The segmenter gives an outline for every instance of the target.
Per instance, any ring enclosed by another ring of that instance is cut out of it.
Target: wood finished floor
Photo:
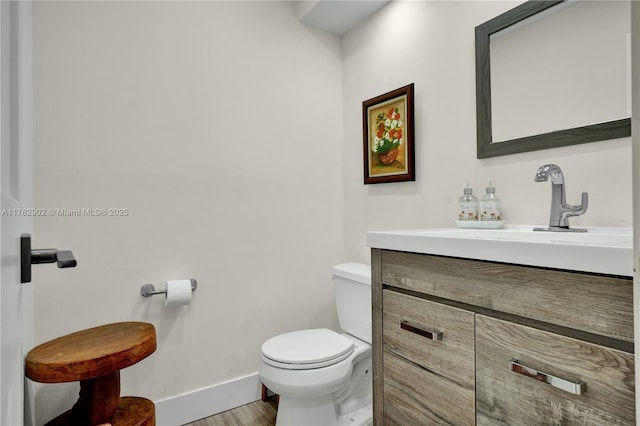
[[[275,425],[276,413],[276,403],[274,398],[270,398],[265,402],[259,400],[249,404],[209,417],[188,424],[183,426],[271,426]]]

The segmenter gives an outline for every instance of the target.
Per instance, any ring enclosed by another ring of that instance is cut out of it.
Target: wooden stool
[[[26,375],[29,379],[43,383],[58,383],[80,381],[80,391],[78,400],[70,410],[50,421],[47,425],[83,425],[92,426],[109,423],[115,426],[130,426],[155,425],[155,408],[153,402],[145,398],[133,397],[120,397],[120,370],[136,363],[153,353],[156,349],[156,334],[153,325],[141,322],[121,322],[79,331],[44,343],[32,349],[26,356]]]

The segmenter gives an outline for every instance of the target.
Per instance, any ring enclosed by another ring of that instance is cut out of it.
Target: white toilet
[[[372,425],[371,314],[371,281],[370,266],[357,263],[346,263],[333,267],[333,277],[337,310],[340,326],[346,333],[342,334],[326,329],[313,329],[296,331],[275,336],[263,343],[259,371],[262,382],[272,391],[280,395],[276,426]]]

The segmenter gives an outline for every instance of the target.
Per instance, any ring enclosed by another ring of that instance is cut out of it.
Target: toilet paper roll
[[[166,281],[165,306],[169,307],[172,306],[179,306],[191,304],[192,292],[191,282],[188,278],[183,280],[170,280]]]

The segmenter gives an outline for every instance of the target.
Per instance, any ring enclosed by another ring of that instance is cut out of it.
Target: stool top
[[[148,323],[140,322],[121,322],[96,327],[72,333],[41,344],[32,349],[26,356],[26,376],[32,380],[44,383],[57,383],[87,380],[102,376],[123,369],[136,363],[153,353],[156,349],[156,335],[154,326]]]

